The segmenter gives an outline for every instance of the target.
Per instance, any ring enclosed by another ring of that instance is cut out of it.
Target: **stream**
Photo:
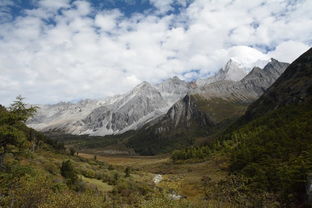
[[[170,191],[172,192],[168,194],[169,198],[173,199],[174,200],[179,200],[183,198],[183,196],[178,194],[174,191]],[[153,177],[153,181],[155,185],[157,185],[163,180],[163,176],[161,174],[157,174]]]

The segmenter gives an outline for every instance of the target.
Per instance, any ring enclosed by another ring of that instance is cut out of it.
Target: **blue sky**
[[[157,5],[153,4],[150,0],[89,0],[87,1],[90,5],[95,10],[93,15],[96,15],[97,11],[117,9],[122,12],[127,18],[136,13],[150,13],[154,12],[158,10]],[[17,17],[24,15],[25,10],[29,10],[36,9],[40,8],[40,4],[37,3],[41,0],[14,0],[16,1],[8,0],[2,0],[3,3],[0,3],[3,9],[2,11],[4,16],[4,13],[6,13],[7,18],[1,20],[4,21],[9,21],[13,20]],[[188,7],[194,0],[176,1],[171,1],[171,8],[162,15],[178,14],[182,10]],[[72,3],[76,0],[70,0],[70,3]]]
[[[214,73],[226,63],[229,58],[233,57],[249,67],[273,57],[281,61],[291,62],[312,45],[312,12],[312,0],[276,0],[272,1],[258,0],[249,1],[243,0],[92,0],[0,0],[0,103],[8,104],[20,93],[32,103],[52,103],[87,98],[100,98],[126,92],[142,81],[156,83],[173,76],[177,76],[185,80],[204,78]]]
[[[126,15],[129,16],[134,13],[137,12],[143,12],[147,10],[153,10],[156,8],[147,0],[108,0],[104,1],[98,0],[91,0],[93,1],[88,1],[92,7],[93,7],[97,10],[105,10],[118,9]],[[23,11],[26,9],[35,9],[39,7],[38,2],[39,1],[29,0],[18,0],[20,1],[16,1],[13,5],[12,1],[5,3],[7,4],[10,11],[8,13],[13,16],[11,17],[16,17],[22,15],[23,15]]]

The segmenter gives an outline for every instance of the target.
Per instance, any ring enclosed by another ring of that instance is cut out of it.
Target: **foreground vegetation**
[[[0,154],[0,207],[84,207],[128,207],[139,206],[142,201],[154,193],[153,186],[150,178],[144,178],[144,174],[127,168],[116,168],[103,162],[96,160],[89,160],[75,156],[65,149],[63,145],[48,139],[43,135],[25,126],[26,119],[34,113],[36,109],[32,107],[28,109],[20,97],[9,109],[0,106],[0,141],[1,145]]]
[[[233,125],[224,132],[218,134],[215,141],[203,146],[196,146],[174,151],[171,155],[172,163],[169,159],[150,160],[146,161],[133,157],[119,158],[108,156],[98,156],[98,159],[107,162],[112,162],[121,167],[131,166],[146,173],[161,173],[167,178],[159,185],[165,192],[155,191],[151,198],[140,199],[141,206],[158,207],[264,207],[309,207],[307,200],[307,193],[308,179],[312,171],[312,146],[311,142],[312,134],[312,110],[310,104],[307,104],[296,104],[285,106],[264,114],[250,121],[241,120]],[[170,190],[174,190],[178,193],[188,198],[176,201],[169,198]],[[200,168],[205,163],[204,170]],[[90,159],[94,156],[85,156]],[[222,165],[213,165],[217,163]]]
[[[202,199],[204,193],[201,187],[203,175],[207,174],[205,166],[196,166],[200,171],[194,171],[192,177],[186,177],[185,185],[181,186],[181,177],[185,177],[184,167],[174,166],[166,155],[159,158],[137,159],[127,164],[108,164],[110,159],[104,161],[101,156],[80,157],[54,140],[48,139],[43,135],[25,126],[25,120],[35,112],[35,108],[27,108],[20,97],[9,109],[0,106],[0,131],[1,153],[0,182],[0,207],[32,207],[36,208],[81,207],[86,208],[107,207],[148,207],[153,208],[168,207],[225,207],[222,205],[215,206],[215,201],[208,202]],[[155,185],[152,178],[160,172],[164,174],[165,180]],[[173,194],[183,194],[183,198],[179,200],[174,199]],[[175,176],[166,171],[174,169],[179,171]]]
[[[284,107],[264,115],[253,121],[241,126],[235,130],[223,135],[215,142],[209,146],[196,147],[179,150],[173,152],[172,157],[173,161],[193,161],[206,159],[215,154],[221,154],[228,158],[230,178],[222,182],[216,186],[216,190],[225,183],[229,186],[231,184],[238,189],[241,185],[242,190],[239,192],[247,194],[244,198],[248,199],[245,206],[249,203],[257,201],[257,199],[249,196],[252,193],[265,198],[259,197],[257,203],[268,201],[273,201],[278,205],[284,207],[293,207],[306,201],[306,192],[307,180],[312,171],[312,145],[311,141],[312,135],[312,110],[310,105],[295,105]],[[235,194],[231,197],[239,199]]]
[[[197,207],[296,207],[305,202],[307,177],[312,171],[312,150],[311,141],[312,111],[309,105],[286,106],[266,114],[250,122],[236,126],[222,135],[214,142],[206,146],[200,146],[174,151],[171,156],[171,162],[166,155],[155,157],[119,157],[82,154],[78,157],[74,152],[68,150],[60,143],[48,139],[43,135],[25,126],[25,118],[33,113],[35,109],[26,107],[21,101],[17,101],[10,109],[1,108],[0,113],[1,159],[0,182],[0,205],[4,207],[150,207]],[[160,173],[165,177],[160,183],[155,185],[152,180],[154,175]],[[172,196],[177,194],[183,197],[177,201]]]

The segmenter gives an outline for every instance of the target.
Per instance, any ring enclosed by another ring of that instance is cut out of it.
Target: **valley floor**
[[[152,181],[156,175],[161,175],[162,177],[161,181],[156,185],[161,188],[168,190],[190,200],[200,200],[205,198],[205,192],[203,185],[205,178],[209,178],[213,181],[218,181],[222,179],[226,176],[226,171],[224,170],[227,166],[226,161],[221,158],[214,158],[210,160],[202,162],[174,163],[168,155],[152,156],[116,156],[112,155],[100,156],[97,155],[97,160],[102,161],[117,167],[130,167],[133,169],[143,173]],[[79,156],[85,158],[90,159],[95,158],[93,154],[79,153]]]

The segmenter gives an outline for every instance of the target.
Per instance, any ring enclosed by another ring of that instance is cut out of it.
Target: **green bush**
[[[124,171],[125,175],[125,177],[130,177],[131,170],[130,167],[126,167]]]
[[[61,170],[61,175],[67,180],[67,184],[70,185],[72,185],[77,184],[78,180],[78,176],[75,170],[74,169],[72,164],[70,160],[65,160],[67,161],[63,161],[61,167],[60,172]]]

